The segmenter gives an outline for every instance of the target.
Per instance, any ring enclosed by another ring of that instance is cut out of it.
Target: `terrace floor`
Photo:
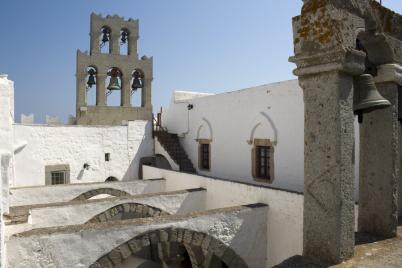
[[[314,260],[304,258],[301,256],[294,256],[288,259],[273,268],[329,268],[327,267],[336,268],[402,268],[402,225],[398,229],[398,236],[391,239],[379,240],[367,243],[372,237],[365,236],[360,234],[356,234],[357,245],[355,247],[354,257],[338,265],[330,266],[320,263]]]

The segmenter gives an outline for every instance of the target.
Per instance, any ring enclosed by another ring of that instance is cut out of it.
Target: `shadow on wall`
[[[251,267],[266,267],[269,258],[268,253],[268,234],[267,236],[268,230],[267,220],[268,216],[268,207],[267,209],[261,210],[258,219],[254,217],[249,215],[242,215],[242,219],[241,223],[237,228],[234,233],[234,237],[230,243],[229,248],[244,248],[245,237],[237,234],[248,234],[247,241],[255,241],[255,244],[250,244],[247,246],[251,249],[247,253],[249,260],[265,260],[265,263],[259,263],[259,265],[253,266],[257,263],[249,263]],[[254,224],[259,219],[260,224]],[[258,206],[265,204],[256,204]],[[256,226],[260,227],[257,229],[254,227]],[[251,233],[250,230],[254,230]],[[251,207],[255,205],[251,205]]]
[[[187,195],[183,201],[181,201],[181,205],[179,209],[177,210],[176,214],[183,214],[196,211],[205,211],[206,209],[206,192],[205,188],[204,191],[199,191],[199,189],[193,189],[187,191],[191,191],[195,190],[200,192],[196,192],[192,194],[190,193]]]
[[[124,175],[122,179],[122,181],[134,180],[138,180],[138,172],[140,164],[140,159],[144,157],[151,156],[153,156],[149,154],[149,144],[153,144],[152,138],[147,138],[147,134],[146,133],[140,144],[136,152],[134,157],[131,161],[127,170]],[[148,124],[147,127],[148,129]]]

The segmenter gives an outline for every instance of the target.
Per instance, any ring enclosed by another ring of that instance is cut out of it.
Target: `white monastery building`
[[[297,80],[293,80],[214,95],[210,94],[176,91],[173,95],[169,106],[162,113],[162,125],[168,132],[177,134],[184,149],[195,166],[198,174],[206,176],[264,185],[303,192],[303,164],[304,145],[303,117],[304,111],[302,91],[299,87]],[[209,166],[203,167],[202,163],[202,151],[204,143],[208,145]],[[257,156],[264,157],[265,149],[269,160],[266,173],[263,166],[258,169],[260,160]],[[155,150],[169,159],[157,141]]]
[[[66,126],[49,116],[46,124],[35,124],[33,116],[22,115],[21,123],[14,122],[14,83],[5,75],[0,75],[1,238],[1,267],[17,268],[22,267],[202,267],[208,268],[239,267],[262,268],[275,266],[291,256],[302,254],[303,222],[304,140],[304,110],[303,93],[296,80],[287,81],[219,94],[175,91],[169,104],[154,118],[152,114],[153,57],[138,57],[137,44],[139,28],[137,20],[91,14],[90,52],[77,52],[76,116]],[[120,106],[109,106],[107,100],[111,94],[120,96]],[[90,93],[97,97],[95,103],[89,103]],[[126,46],[124,54],[120,42]]]

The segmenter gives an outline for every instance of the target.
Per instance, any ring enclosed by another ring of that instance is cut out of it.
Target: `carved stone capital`
[[[375,82],[378,83],[393,82],[401,86],[402,86],[402,66],[398,64],[385,64],[380,66],[379,66],[377,75],[375,78]]]
[[[297,76],[303,76],[316,74],[328,72],[337,71],[343,72],[355,76],[363,73],[365,68],[364,64],[366,55],[364,52],[359,51],[352,49],[340,49],[327,52],[320,53],[312,55],[303,55],[291,57],[288,61],[295,63],[297,66],[293,73]]]

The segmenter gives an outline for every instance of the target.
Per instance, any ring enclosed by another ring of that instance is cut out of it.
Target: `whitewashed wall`
[[[176,92],[173,96],[169,107],[163,110],[162,122],[169,132],[178,134],[183,137],[181,141],[187,153],[196,167],[198,173],[209,176],[256,183],[252,177],[251,155],[252,145],[247,142],[255,138],[268,139],[276,143],[275,147],[274,162],[275,178],[272,186],[301,191],[303,190],[304,143],[304,108],[302,91],[299,87],[297,80],[293,80],[210,96],[204,94],[194,93]],[[212,139],[211,148],[211,170],[207,172],[198,169],[198,146],[196,139]],[[187,106],[190,102],[195,107],[188,112]]]
[[[4,245],[5,237],[5,229],[3,215],[9,213],[9,180],[12,180],[14,173],[14,163],[13,152],[14,148],[13,135],[14,111],[14,81],[8,80],[7,75],[0,74],[0,162],[0,174],[0,228],[0,267],[4,267],[6,256],[5,243]]]
[[[267,249],[268,263],[267,267],[271,267],[281,262],[288,257],[302,253],[303,219],[303,195],[295,193],[260,186],[222,180],[184,173],[144,166],[143,169],[143,176],[145,180],[161,177],[166,178],[166,191],[170,191],[201,187],[207,189],[206,204],[206,209],[212,209],[254,203],[258,202],[267,204],[269,206],[267,218]],[[242,245],[247,248],[246,244]]]
[[[14,125],[14,139],[17,144],[27,144],[17,151],[15,156],[16,174],[13,186],[45,185],[45,165],[70,164],[70,183],[91,182],[101,182],[106,180],[109,176],[113,176],[120,180],[132,180],[138,178],[138,167],[140,158],[153,155],[152,127],[150,121],[130,121],[128,126],[60,126],[38,125]],[[110,153],[110,162],[105,162],[105,153]],[[85,162],[90,165],[89,170],[82,169]]]

